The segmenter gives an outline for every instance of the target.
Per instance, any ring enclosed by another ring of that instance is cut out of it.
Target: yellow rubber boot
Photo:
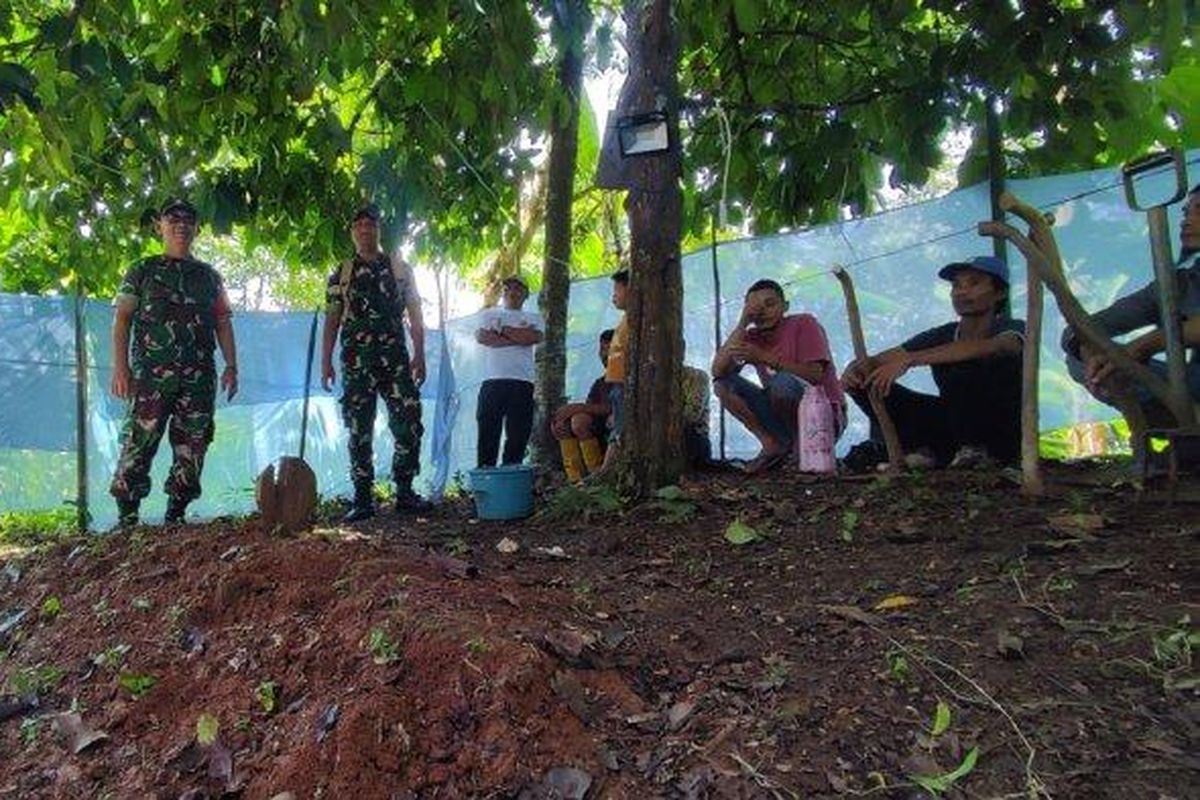
[[[598,470],[603,463],[604,455],[602,446],[597,438],[588,438],[590,439],[579,440],[579,448],[582,454],[582,460],[589,474]]]
[[[584,457],[581,453],[580,441],[574,438],[560,439],[560,448],[564,470],[569,481],[576,482],[582,480],[584,468]]]

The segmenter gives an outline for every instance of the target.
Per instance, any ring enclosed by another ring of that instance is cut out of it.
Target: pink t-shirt
[[[810,314],[796,314],[784,317],[774,328],[768,330],[752,329],[745,334],[744,341],[767,349],[774,358],[789,362],[824,362],[824,374],[821,383],[831,403],[845,408],[845,398],[834,368],[826,335],[820,323]],[[769,368],[759,366],[760,371],[770,372]]]

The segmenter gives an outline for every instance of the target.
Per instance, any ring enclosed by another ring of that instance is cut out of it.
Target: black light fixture
[[[653,111],[644,113],[624,116],[617,119],[618,138],[621,155],[625,157],[660,154],[669,151],[672,146],[668,116],[666,111]]]

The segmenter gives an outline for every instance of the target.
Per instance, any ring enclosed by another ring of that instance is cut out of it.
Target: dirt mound
[[[555,766],[597,767],[598,744],[551,688],[561,666],[536,645],[548,632],[530,610],[563,602],[553,591],[520,590],[528,610],[516,608],[506,581],[459,579],[464,563],[414,550],[383,550],[374,540],[330,533],[293,540],[274,539],[254,525],[191,527],[169,532],[147,529],[49,553],[26,570],[6,600],[37,615],[16,648],[21,666],[4,664],[9,683],[41,679],[44,716],[73,703],[87,727],[108,733],[108,741],[75,756],[62,743],[48,762],[45,748],[23,748],[15,725],[4,729],[7,758],[0,795],[19,797],[178,796],[193,788],[212,794],[235,788],[252,798],[290,791],[297,797],[388,797],[437,789],[452,797],[516,792]],[[217,721],[217,742],[204,748],[195,745],[201,715]],[[230,753],[231,767],[212,757],[213,750]],[[25,738],[49,736],[26,725]]]

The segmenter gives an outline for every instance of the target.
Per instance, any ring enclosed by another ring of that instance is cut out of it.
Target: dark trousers
[[[533,384],[527,381],[511,379],[493,379],[482,382],[478,393],[476,418],[478,425],[477,460],[479,468],[496,466],[502,429],[505,437],[505,443],[502,464],[519,464],[523,461],[532,427],[535,406],[533,394]]]
[[[994,370],[983,360],[957,365],[953,379],[942,382],[940,396],[922,394],[895,383],[883,402],[895,425],[903,449],[908,453],[924,447],[932,450],[938,463],[944,465],[950,461],[961,446],[970,445],[985,448],[992,457],[1002,462],[1016,462],[1020,453],[1020,385],[998,380]],[[871,439],[882,442],[883,436],[865,391],[852,391],[849,395],[870,419]]]

